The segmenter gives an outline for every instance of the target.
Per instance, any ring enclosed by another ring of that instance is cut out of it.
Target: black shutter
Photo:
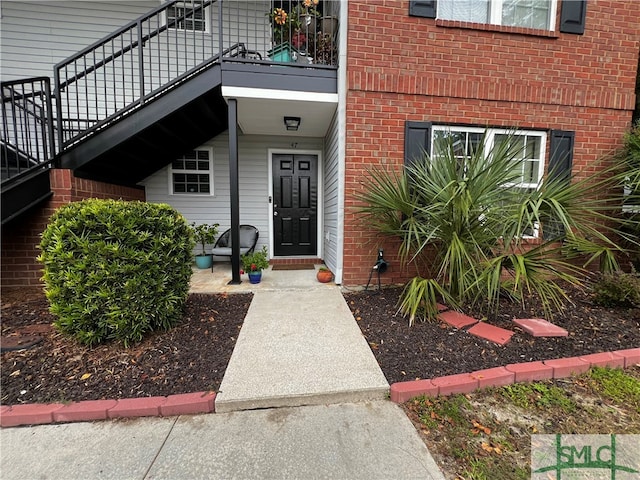
[[[587,0],[562,0],[561,9],[560,32],[584,35],[585,27],[586,12],[587,4]]]
[[[410,0],[409,13],[410,16],[424,17],[429,18],[436,18],[437,6],[437,0]]]
[[[404,160],[404,165],[411,165],[416,159],[420,159],[424,157],[426,151],[428,155],[430,153],[431,137],[431,122],[425,122],[405,121],[405,137]]]
[[[550,154],[548,172],[548,179],[560,178],[568,184],[571,178],[575,132],[571,131],[552,130],[550,141]],[[543,226],[543,239],[548,240],[555,238],[563,237],[565,233],[564,225],[556,218],[551,218]]]
[[[573,158],[573,153],[575,132],[571,131],[552,130],[550,142],[549,177],[552,178],[564,178],[567,182],[570,180]]]

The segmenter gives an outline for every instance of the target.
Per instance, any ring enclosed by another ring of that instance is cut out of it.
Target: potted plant
[[[262,250],[256,251],[242,256],[241,259],[243,267],[243,271],[247,273],[250,283],[255,284],[260,283],[262,274],[262,270],[269,267],[269,263],[267,257],[267,251],[266,246],[263,246]]]
[[[273,37],[273,48],[267,52],[270,58],[275,61],[282,62],[292,62],[292,52],[293,48],[290,42],[292,36],[299,28],[300,24],[298,18],[291,15],[283,9],[278,7],[267,13],[271,20]]]
[[[333,277],[333,275],[331,271],[325,266],[321,266],[318,271],[317,274],[317,280],[322,283],[328,283],[332,281]]]
[[[202,246],[202,251],[198,254],[195,257],[197,267],[201,269],[210,268],[212,264],[212,257],[210,254],[206,254],[205,247],[208,244],[213,244],[217,233],[219,224],[197,224],[193,221],[191,228],[196,242]]]

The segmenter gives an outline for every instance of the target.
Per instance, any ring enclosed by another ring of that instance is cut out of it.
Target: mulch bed
[[[48,311],[48,303],[41,291],[2,292],[2,346],[19,337],[40,336],[42,340],[33,347],[25,350],[6,351],[1,354],[1,377],[2,385],[1,404],[39,403],[171,395],[175,394],[218,389],[251,300],[252,294],[219,295],[191,294],[188,299],[182,323],[168,332],[157,332],[146,337],[142,342],[127,349],[117,344],[104,345],[91,348],[84,347],[63,336],[50,326],[55,319]]]
[[[396,288],[384,289],[379,293],[369,294],[356,293],[344,295],[389,383],[463,373],[515,363],[579,356],[587,354],[640,347],[640,309],[626,308],[606,308],[594,305],[588,293],[573,287],[566,287],[574,305],[567,304],[549,321],[569,331],[569,337],[533,338],[511,321],[515,318],[544,318],[542,308],[531,298],[528,302],[529,308],[523,309],[520,305],[503,300],[497,315],[487,315],[477,309],[467,308],[463,312],[477,319],[482,319],[493,325],[516,332],[508,344],[500,346],[439,322],[416,322],[412,327],[408,327],[408,319],[395,312],[401,289]]]
[[[42,340],[30,349],[2,352],[0,359],[2,389],[1,404],[9,404],[125,398],[165,395],[218,389],[252,297],[248,294],[222,295],[193,294],[189,296],[183,322],[168,332],[158,332],[128,349],[113,344],[89,348],[80,346],[48,326],[55,320],[48,312],[48,304],[41,291],[16,291],[2,294],[2,343],[16,335],[26,326],[40,325],[20,334],[41,336]],[[502,347],[440,323],[418,322],[410,329],[407,319],[395,314],[400,289],[388,288],[377,294],[366,292],[344,294],[348,303],[389,383],[474,371],[512,363],[575,356],[598,352],[640,347],[640,309],[604,308],[593,305],[588,295],[576,288],[569,291],[575,305],[568,305],[553,318],[553,322],[569,331],[569,338],[532,338],[512,323],[511,319],[541,317],[542,311],[534,305],[526,310],[505,301],[501,305],[499,314],[485,318],[490,324],[516,331],[510,342]],[[483,313],[467,309],[465,313],[480,319]]]

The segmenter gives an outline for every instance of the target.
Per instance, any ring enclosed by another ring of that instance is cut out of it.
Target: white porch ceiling
[[[227,101],[231,98],[237,99],[238,109],[238,124],[244,134],[267,135],[279,135],[309,137],[324,137],[337,107],[338,99],[337,94],[322,94],[311,92],[298,92],[262,89],[255,89],[231,87],[223,88],[222,93]],[[301,117],[300,128],[296,131],[287,131],[284,124],[284,116]]]

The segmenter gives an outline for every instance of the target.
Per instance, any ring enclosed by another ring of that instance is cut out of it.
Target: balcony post
[[[237,115],[237,99],[233,98],[228,100],[228,120],[229,142],[229,165],[230,185],[231,233],[232,254],[231,258],[232,278],[229,284],[236,285],[241,283],[240,272],[240,232],[239,209],[239,191],[238,158],[238,138]]]

